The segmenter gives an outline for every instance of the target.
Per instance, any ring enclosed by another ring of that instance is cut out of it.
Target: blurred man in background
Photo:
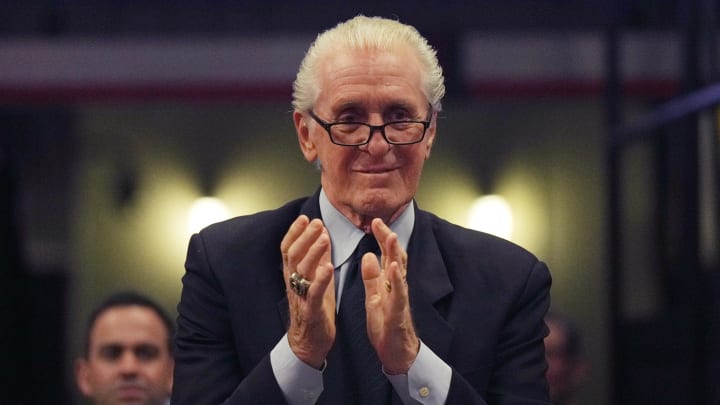
[[[122,292],[109,297],[96,308],[90,316],[86,332],[84,357],[76,359],[75,370],[76,380],[79,390],[94,404],[100,405],[121,404],[154,405],[167,404],[172,386],[173,363],[171,341],[174,331],[173,322],[159,305],[145,296],[132,292]]]
[[[587,365],[582,352],[582,345],[580,333],[574,324],[569,319],[550,312],[546,317],[546,323],[549,329],[549,334],[545,340],[547,362],[548,362],[547,378],[549,386],[551,402],[556,405],[573,405],[578,403],[578,394],[587,374]]]

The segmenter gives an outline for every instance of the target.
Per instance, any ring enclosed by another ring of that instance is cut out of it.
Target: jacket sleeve
[[[488,382],[488,391],[483,394],[476,391],[466,377],[454,370],[447,401],[448,404],[462,403],[467,404],[549,404],[548,389],[545,374],[547,368],[544,351],[544,339],[547,334],[544,318],[549,307],[550,299],[549,294],[551,282],[549,270],[543,262],[535,261],[522,288],[512,306],[498,337],[498,343],[495,354],[493,369]]]
[[[178,307],[177,330],[175,338],[175,365],[172,397],[171,402],[176,405],[227,404],[284,404],[285,400],[272,372],[269,353],[263,357],[261,361],[246,372],[240,366],[234,343],[227,299],[219,281],[210,266],[202,234],[195,234],[190,240],[186,264],[186,272],[182,280],[183,285],[181,297]]]

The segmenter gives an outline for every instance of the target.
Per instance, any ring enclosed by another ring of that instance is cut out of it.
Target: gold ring
[[[392,290],[392,286],[389,280],[385,280],[384,283],[385,288],[389,294]]]
[[[298,273],[294,272],[290,277],[289,282],[290,286],[294,293],[301,297],[305,297],[306,296],[311,283]]]

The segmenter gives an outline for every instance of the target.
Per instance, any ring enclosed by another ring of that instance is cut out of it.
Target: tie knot
[[[365,234],[358,244],[356,249],[355,256],[355,260],[360,260],[365,253],[370,252],[374,253],[376,256],[380,256],[380,251],[379,246],[373,234],[371,233],[369,234]]]

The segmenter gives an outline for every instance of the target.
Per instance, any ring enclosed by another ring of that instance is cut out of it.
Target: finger
[[[381,255],[386,257],[387,253],[387,248],[386,241],[388,237],[392,234],[392,230],[385,224],[383,220],[379,218],[375,218],[371,223],[371,229],[381,249]]]
[[[307,297],[307,307],[311,314],[319,314],[323,309],[323,305],[327,298],[332,298],[334,304],[334,287],[334,268],[331,263],[322,263],[317,269],[315,273],[315,278],[312,282],[308,291]],[[332,285],[332,288],[328,288]]]
[[[321,321],[334,311],[326,311],[322,308],[327,305],[331,308],[335,308],[334,275],[334,268],[330,260],[330,239],[327,232],[323,232],[313,244],[304,259],[298,266],[298,272],[303,272],[303,277],[311,283],[306,294],[301,297],[294,293],[288,293],[292,303],[290,311],[300,323]],[[334,288],[327,288],[332,284]]]
[[[391,287],[388,293],[391,313],[397,316],[402,316],[407,308],[409,307],[409,298],[408,287],[404,280],[404,272],[399,262],[393,261],[384,272]]]
[[[397,261],[403,264],[403,269],[407,261],[407,255],[398,240],[398,235],[394,232],[379,218],[375,218],[372,222],[372,230],[381,248],[383,265],[383,269],[393,261]]]
[[[298,265],[306,256],[318,239],[326,230],[321,220],[317,219],[312,219],[307,225],[300,234],[289,246],[287,250],[288,264],[289,269],[294,271]]]
[[[297,266],[297,271],[301,273],[305,279],[312,281],[315,279],[317,270],[320,265],[330,264],[332,266],[330,258],[330,238],[328,233],[323,227],[322,231],[314,241],[301,261]]]
[[[371,298],[375,297],[376,295],[380,294],[379,285],[381,273],[380,265],[376,255],[372,253],[367,253],[362,257],[361,264],[361,273],[366,295],[366,302],[369,302]]]
[[[361,268],[363,283],[365,291],[366,325],[370,341],[375,342],[383,333],[384,316],[382,306],[381,280],[383,279],[382,274],[378,260],[375,254],[367,253],[362,257]]]
[[[288,269],[288,254],[290,247],[297,239],[302,233],[308,225],[309,221],[308,217],[304,215],[300,215],[291,225],[287,232],[284,236],[281,242],[280,248],[282,256],[284,269]]]

